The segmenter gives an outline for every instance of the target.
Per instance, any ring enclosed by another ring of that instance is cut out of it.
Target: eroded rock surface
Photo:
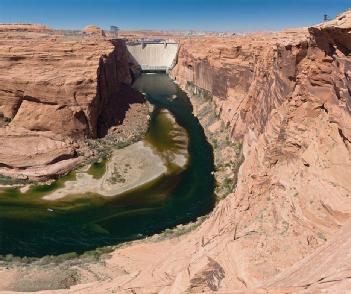
[[[340,248],[340,254],[348,261],[349,251],[349,234],[339,230],[351,216],[351,197],[350,122],[350,58],[347,50],[350,37],[351,26],[344,24],[351,16],[348,12],[342,17],[346,21],[340,27],[340,20],[305,30],[291,31],[261,35],[235,36],[231,38],[203,38],[182,41],[178,62],[172,73],[180,85],[214,104],[220,118],[229,129],[231,140],[243,140],[243,149],[245,160],[239,171],[237,188],[217,205],[215,210],[199,228],[181,237],[160,242],[142,242],[116,250],[107,264],[106,269],[122,265],[128,274],[117,276],[111,281],[95,286],[101,291],[113,290],[127,293],[131,288],[137,293],[193,293],[217,291],[221,293],[292,293],[296,292],[309,293],[307,286],[311,283],[311,290],[330,289],[332,294],[349,286],[346,277],[350,275],[348,262],[341,262],[342,258],[328,258],[333,248]],[[300,260],[293,272],[283,273]],[[321,283],[322,280],[340,280],[340,283]],[[317,248],[321,248],[318,254],[305,261]],[[335,240],[332,236],[338,232],[343,236]],[[327,267],[339,269],[335,272],[327,271]]]
[[[8,127],[0,130],[0,174],[11,177],[23,179],[32,178],[45,178],[54,176],[58,174],[63,174],[69,171],[79,162],[79,158],[76,156],[75,147],[77,147],[71,139],[58,136],[50,132],[41,133],[19,128]]]
[[[84,33],[89,34],[94,34],[102,36],[105,36],[105,32],[99,27],[94,25],[89,25],[87,26],[83,29],[83,31]]]
[[[229,38],[202,38],[182,41],[177,65],[171,73],[181,86],[215,105],[219,117],[229,130],[231,140],[242,140],[245,160],[240,169],[236,189],[225,198],[199,227],[185,235],[161,241],[155,237],[149,241],[136,242],[115,250],[105,264],[90,269],[100,276],[102,272],[106,274],[105,278],[94,279],[81,269],[81,284],[72,287],[63,293],[211,293],[215,290],[219,293],[346,293],[350,288],[350,247],[351,181],[351,159],[350,72],[351,12],[346,12],[333,21],[305,30],[260,35],[236,36]]]
[[[0,119],[1,123],[0,134],[1,165],[7,175],[27,174],[23,169],[43,167],[42,175],[50,164],[58,161],[62,158],[77,157],[72,150],[77,148],[72,143],[88,138],[94,138],[98,135],[98,129],[107,129],[120,123],[123,119],[130,103],[144,103],[143,97],[128,87],[132,80],[129,68],[127,51],[123,41],[111,41],[95,34],[72,36],[65,36],[43,26],[19,25],[0,25]],[[32,160],[25,160],[20,156],[16,158],[16,165],[12,164],[12,152],[17,148],[17,144],[24,144],[18,148],[27,152]],[[55,155],[51,155],[54,142],[71,152],[61,152],[61,147],[57,149]],[[112,113],[105,112],[111,105],[115,106]],[[129,96],[124,95],[127,91]],[[62,172],[68,169],[64,168]]]

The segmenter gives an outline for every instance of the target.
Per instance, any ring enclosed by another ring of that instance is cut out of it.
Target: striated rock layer
[[[210,244],[235,232],[235,239],[220,245],[223,251],[214,250],[213,254],[218,254],[216,261],[223,266],[224,272],[229,272],[218,287],[228,289],[254,287],[292,265],[322,245],[349,219],[351,211],[351,156],[351,113],[350,49],[351,13],[347,12],[332,22],[304,30],[279,33],[262,36],[254,35],[243,38],[239,37],[228,40],[199,40],[196,45],[185,42],[179,54],[178,64],[172,74],[181,85],[194,88],[198,92],[212,95],[220,117],[230,128],[232,139],[243,139],[245,161],[241,168],[236,192],[221,203],[212,217],[213,223],[217,217],[218,226],[214,234],[208,237]],[[286,286],[302,285],[297,281]],[[340,272],[344,265],[339,263]]]
[[[87,292],[103,292],[113,289],[120,292],[132,290],[137,293],[193,293],[217,291],[221,293],[249,293],[308,293],[329,288],[330,293],[341,293],[350,287],[350,246],[350,225],[343,225],[351,216],[351,159],[350,72],[351,13],[347,12],[332,22],[306,30],[228,38],[202,38],[182,41],[177,64],[171,73],[181,86],[205,98],[212,98],[220,117],[230,129],[231,140],[243,140],[245,160],[240,170],[236,190],[219,203],[216,209],[197,230],[178,238],[160,242],[140,243],[116,250],[107,262],[106,271],[119,265],[125,272],[93,287],[75,286],[72,290],[83,289]],[[318,251],[308,258],[319,247]]]
[[[0,128],[0,173],[8,175],[14,175],[20,173],[35,176],[37,172],[31,173],[28,169],[36,170],[41,167],[51,165],[67,166],[60,171],[65,172],[74,160],[76,162],[73,142],[87,138],[94,138],[98,135],[106,133],[108,128],[112,126],[110,122],[122,121],[129,104],[133,102],[133,96],[137,102],[143,102],[142,98],[128,87],[132,80],[128,64],[129,60],[128,53],[124,42],[116,40],[111,41],[93,34],[89,36],[65,36],[46,29],[46,27],[26,25],[0,25],[0,124],[4,127]],[[113,118],[109,117],[105,109],[114,104]],[[49,170],[44,169],[40,174],[50,174]],[[20,172],[15,169],[24,169],[29,172]],[[14,159],[14,153],[19,155]],[[119,92],[123,86],[123,93]],[[128,92],[129,96],[124,95]]]
[[[223,38],[202,38],[182,41],[177,64],[171,73],[181,86],[203,98],[204,103],[214,103],[220,118],[229,128],[232,141],[242,140],[245,160],[240,169],[236,189],[226,197],[200,226],[189,233],[176,238],[160,241],[153,237],[149,242],[141,241],[115,250],[110,258],[102,265],[78,268],[80,283],[63,293],[183,293],[304,293],[346,293],[350,290],[351,234],[350,218],[351,210],[351,119],[350,76],[351,12],[346,12],[333,21],[304,30]],[[9,280],[19,274],[2,269],[1,275]],[[90,272],[101,278],[97,282]]]

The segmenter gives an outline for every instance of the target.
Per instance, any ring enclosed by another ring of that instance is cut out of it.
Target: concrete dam
[[[179,46],[179,44],[174,42],[168,42],[164,41],[160,42],[154,41],[141,41],[139,42],[128,42],[127,45],[128,50],[137,63],[141,66],[142,71],[164,71],[166,72],[174,66]]]

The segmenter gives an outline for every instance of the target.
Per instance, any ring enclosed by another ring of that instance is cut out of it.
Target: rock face
[[[351,113],[350,49],[351,13],[347,12],[332,22],[296,32],[287,32],[261,36],[235,37],[229,40],[200,40],[192,43],[185,41],[179,53],[178,64],[172,74],[181,85],[211,96],[223,121],[229,126],[232,139],[243,139],[245,160],[241,168],[236,191],[220,204],[209,220],[209,228],[216,228],[214,234],[204,235],[206,240],[224,250],[210,249],[211,254],[229,275],[223,278],[221,284],[224,290],[246,287],[254,287],[285,269],[312,252],[319,246],[323,244],[349,219],[351,211],[350,185],[351,169]],[[226,235],[235,232],[239,240],[225,241]],[[219,244],[218,238],[227,245]],[[229,258],[233,264],[228,263]]]
[[[83,29],[83,31],[84,33],[89,34],[94,34],[102,36],[105,36],[105,32],[100,28],[94,25],[89,25],[87,26]]]
[[[351,25],[351,13],[347,12],[334,21],[305,30],[259,35],[237,36],[226,38],[209,37],[182,41],[177,64],[171,74],[181,86],[206,99],[216,106],[219,117],[229,127],[231,140],[242,140],[245,160],[240,169],[236,189],[221,201],[205,222],[192,232],[177,238],[155,242],[139,242],[116,250],[104,265],[95,272],[111,273],[105,282],[93,283],[83,290],[89,293],[115,291],[121,293],[191,293],[301,293],[318,293],[323,290],[329,293],[345,293],[350,287],[350,226],[347,222],[351,213],[351,160],[350,71],[351,59],[349,52]],[[83,289],[83,284],[71,288],[72,292]]]
[[[90,268],[99,276],[106,275],[106,280],[95,282],[83,268],[79,271],[89,285],[77,285],[63,292],[105,293],[114,291],[120,293],[235,293],[347,293],[350,288],[351,227],[349,222],[351,211],[351,97],[351,60],[350,53],[351,12],[346,12],[333,21],[304,30],[261,35],[236,36],[229,38],[208,37],[182,41],[177,64],[171,73],[181,86],[206,99],[216,107],[218,116],[230,129],[231,140],[242,140],[245,160],[240,169],[236,189],[226,197],[200,226],[189,233],[175,238],[161,241],[139,242],[117,249],[103,266]]]
[[[1,122],[0,135],[3,139],[0,143],[1,157],[0,166],[8,168],[29,168],[30,162],[21,162],[18,157],[16,166],[11,164],[10,153],[5,153],[9,146],[16,144],[19,136],[26,142],[34,135],[36,144],[30,152],[33,159],[31,166],[35,167],[42,162],[41,153],[33,150],[39,149],[43,151],[47,147],[48,152],[44,157],[48,156],[45,162],[58,160],[57,155],[50,157],[51,147],[56,149],[54,142],[64,146],[66,151],[58,156],[65,159],[69,154],[74,157],[74,152],[66,152],[72,147],[70,142],[87,138],[96,138],[99,122],[110,127],[105,121],[111,120],[104,111],[108,104],[112,104],[117,107],[114,111],[114,115],[124,117],[128,102],[120,90],[123,85],[129,85],[132,80],[128,63],[128,55],[124,42],[118,40],[110,41],[100,37],[73,36],[67,37],[57,33],[40,30],[36,27],[24,26],[23,30],[18,24],[15,28],[8,25],[0,26],[0,118]],[[17,134],[15,142],[11,134]],[[13,171],[6,171],[5,174],[12,174]],[[54,141],[49,144],[48,137]],[[123,105],[118,112],[119,104]],[[58,148],[56,152],[62,149]]]
[[[25,179],[29,178],[34,179],[48,178],[69,172],[81,160],[77,156],[75,150],[76,146],[72,140],[58,136],[51,132],[44,132],[31,131],[21,128],[16,128],[8,127],[0,130],[0,174],[15,178],[21,178]]]
[[[120,42],[113,44],[109,41],[102,39],[98,41],[92,38],[72,39],[57,35],[10,33],[0,34],[0,86],[0,110],[4,118],[11,120],[10,126],[23,126],[31,130],[49,130],[58,133],[71,136],[86,136],[95,137],[97,120],[104,106],[109,100],[113,94],[117,93],[120,85],[131,82],[128,66],[128,61],[124,44]]]
[[[0,31],[3,32],[10,32],[14,31],[21,32],[33,32],[48,33],[52,33],[53,31],[52,29],[44,25],[36,24],[20,24],[12,23],[10,24],[0,24]]]

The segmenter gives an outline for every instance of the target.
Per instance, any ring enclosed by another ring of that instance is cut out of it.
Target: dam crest
[[[146,72],[151,71],[163,72],[167,72],[172,69],[175,64],[177,54],[179,48],[179,44],[175,42],[170,42],[162,40],[163,41],[139,41],[127,42],[127,47],[129,52],[137,63],[141,66],[142,71]]]

